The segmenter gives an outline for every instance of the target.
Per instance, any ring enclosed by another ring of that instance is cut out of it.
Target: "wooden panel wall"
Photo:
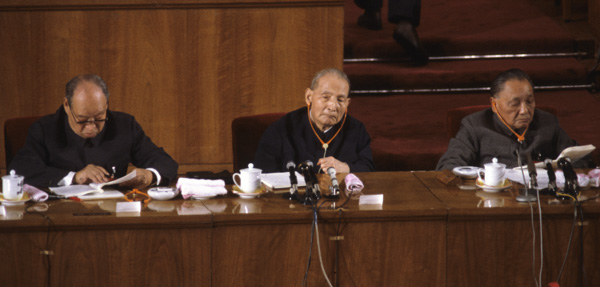
[[[0,5],[0,124],[12,117],[54,113],[63,100],[65,83],[76,74],[97,73],[105,79],[111,92],[110,109],[132,113],[156,144],[163,147],[180,165],[180,174],[192,170],[232,170],[231,121],[236,117],[268,112],[287,112],[304,104],[303,93],[315,72],[326,67],[342,68],[343,50],[343,2],[339,0],[293,1],[288,0],[254,1],[236,0],[211,2],[186,0],[178,2],[141,0],[116,1],[89,0],[47,1],[42,5],[33,0],[9,0]],[[0,167],[5,168],[4,145],[0,149]]]

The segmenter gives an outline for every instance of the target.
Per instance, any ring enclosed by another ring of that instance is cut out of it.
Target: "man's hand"
[[[138,168],[135,169],[136,173],[136,176],[132,179],[128,181],[124,182],[120,184],[122,186],[139,189],[142,189],[148,187],[151,183],[152,185],[153,178],[153,174],[150,170]]]
[[[348,165],[344,162],[342,162],[338,160],[331,156],[329,157],[321,158],[317,163],[324,172],[327,173],[327,169],[331,167],[333,167],[336,171],[336,173],[349,173],[350,169]]]
[[[76,173],[73,179],[74,183],[77,184],[101,183],[106,182],[110,180],[109,175],[110,175],[103,167],[94,165],[89,163],[86,167]]]

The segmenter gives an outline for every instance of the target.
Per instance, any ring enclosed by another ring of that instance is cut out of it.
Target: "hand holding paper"
[[[115,180],[109,182],[97,183],[92,183],[88,185],[74,185],[58,187],[53,187],[49,188],[56,194],[66,197],[79,197],[83,199],[91,199],[116,198],[124,196],[122,193],[116,190],[105,191],[102,189],[104,186],[117,184],[129,181],[135,178],[137,173],[136,170],[134,170],[125,176]]]

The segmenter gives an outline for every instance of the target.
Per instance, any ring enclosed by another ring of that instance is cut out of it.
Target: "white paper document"
[[[591,144],[581,146],[575,146],[569,147],[564,149],[561,153],[556,159],[552,160],[552,165],[555,170],[557,167],[557,163],[558,159],[565,157],[570,158],[572,163],[573,163],[589,154],[595,150],[595,146]],[[546,166],[543,161],[535,163],[535,167],[544,169]],[[521,167],[515,167],[514,169],[519,171],[522,167],[527,171],[527,166],[525,165]]]
[[[104,190],[103,187],[105,186],[117,184],[125,182],[132,179],[137,175],[135,170],[125,176],[115,180],[108,182],[98,184],[96,183],[92,183],[88,185],[75,185],[56,187],[50,187],[51,191],[58,195],[66,197],[78,197],[84,200],[94,199],[98,199],[117,198],[123,197],[123,195],[120,191],[112,189],[110,190]]]
[[[291,186],[289,175],[289,172],[278,172],[274,173],[267,173],[261,174],[261,180],[264,185],[271,189],[289,189]],[[296,177],[298,182],[297,187],[304,187],[306,184],[303,176],[297,172],[295,172]]]

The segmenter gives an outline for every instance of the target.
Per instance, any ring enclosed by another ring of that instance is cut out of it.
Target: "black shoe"
[[[428,56],[424,49],[423,49],[418,37],[416,30],[412,24],[405,21],[401,21],[398,25],[393,34],[393,37],[395,41],[402,45],[402,46],[413,61],[414,62],[419,65],[426,65],[428,62]]]
[[[381,12],[379,10],[377,11],[371,11],[365,10],[364,14],[363,14],[358,18],[357,22],[359,26],[372,30],[381,30],[382,28]]]

